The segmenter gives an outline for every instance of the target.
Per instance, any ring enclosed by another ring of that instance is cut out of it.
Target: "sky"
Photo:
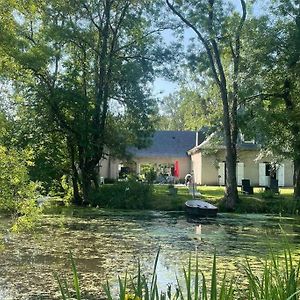
[[[173,82],[162,77],[158,77],[154,82],[152,92],[154,97],[161,99],[170,94],[176,91],[179,87],[178,83],[174,82]],[[253,8],[253,15],[256,16],[262,15],[265,13],[270,1],[268,0],[257,0],[257,1]],[[167,44],[174,40],[174,37],[173,37],[171,32],[167,30],[163,36]],[[185,46],[187,45],[190,38],[193,34],[189,31],[187,30],[184,38],[184,42]],[[240,6],[240,0],[233,0],[231,1],[238,9]]]

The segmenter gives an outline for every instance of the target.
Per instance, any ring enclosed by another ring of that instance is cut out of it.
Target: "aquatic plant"
[[[81,300],[81,294],[79,282],[79,277],[77,271],[76,265],[71,252],[70,252],[69,256],[70,258],[73,276],[73,281],[72,290],[75,290],[76,297],[75,299],[80,300]],[[58,274],[55,274],[55,277],[59,285],[60,292],[63,300],[72,299],[74,299],[74,297],[70,294],[72,294],[71,290],[66,280],[59,277]]]
[[[132,277],[125,273],[125,278],[118,277],[118,295],[113,294],[109,281],[107,280],[103,287],[106,296],[108,300],[165,300],[170,299],[174,300],[178,299],[185,300],[196,300],[200,299],[205,300],[229,300],[233,299],[234,291],[233,284],[233,280],[228,281],[226,274],[219,282],[217,277],[216,256],[215,254],[213,258],[213,263],[211,276],[210,280],[211,284],[209,288],[207,286],[207,281],[204,275],[199,268],[198,255],[196,255],[196,263],[195,270],[193,271],[191,255],[187,266],[183,268],[184,285],[182,287],[177,277],[177,285],[173,292],[171,284],[167,287],[167,291],[159,291],[156,271],[159,255],[159,250],[156,256],[152,273],[150,280],[142,273],[140,263],[138,263],[137,268],[136,275]],[[72,299],[82,300],[81,296],[78,275],[74,260],[70,254],[73,277],[73,284],[70,288],[66,280],[62,280],[58,275],[55,275],[58,283],[61,294],[63,300]]]
[[[300,291],[300,259],[297,263],[294,260],[290,249],[287,245],[282,256],[275,254],[273,250],[270,250],[270,259],[265,260],[260,276],[254,270],[247,259],[244,268],[246,275],[246,284],[245,288],[239,289],[234,287],[235,277],[229,279],[225,273],[222,278],[218,278],[216,253],[214,254],[211,275],[207,280],[204,274],[199,268],[198,254],[196,257],[196,262],[194,268],[192,265],[192,260],[190,256],[187,266],[183,268],[182,280],[177,279],[177,285],[173,291],[171,285],[168,286],[166,291],[159,291],[156,272],[159,255],[159,250],[156,256],[150,281],[141,271],[140,262],[138,264],[135,276],[128,276],[126,271],[124,279],[118,278],[118,294],[113,293],[110,284],[107,280],[103,287],[107,299],[110,300],[209,300],[226,300],[243,299],[256,300],[260,299],[269,300],[295,300],[299,299]],[[77,271],[75,263],[70,255],[73,274],[73,294],[71,295],[67,282],[62,280],[57,275],[57,279],[63,300],[72,299],[82,300],[81,296]]]
[[[286,248],[284,249],[283,258],[275,254],[273,250],[270,250],[271,258],[265,261],[261,276],[257,276],[253,271],[248,261],[245,268],[248,282],[248,288],[247,299],[283,300],[281,299],[292,300],[299,299],[300,287],[300,279],[299,275],[300,265],[300,260],[297,262],[294,261],[288,244],[286,244]]]

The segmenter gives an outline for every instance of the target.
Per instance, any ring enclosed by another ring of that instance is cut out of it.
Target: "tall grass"
[[[261,271],[258,275],[253,269],[247,259],[244,267],[246,282],[246,287],[242,289],[234,285],[236,277],[228,278],[226,272],[222,278],[218,277],[216,254],[213,258],[211,273],[208,280],[199,267],[198,255],[196,255],[195,267],[193,266],[191,256],[188,261],[187,266],[183,268],[183,272],[181,280],[177,277],[177,285],[172,289],[170,284],[165,291],[159,290],[156,271],[159,255],[159,250],[156,256],[152,273],[149,279],[142,273],[140,263],[137,264],[136,276],[129,276],[126,271],[124,279],[118,278],[118,292],[113,292],[110,284],[107,280],[103,287],[104,292],[107,300],[215,300],[231,300],[236,299],[263,300],[295,300],[299,299],[300,289],[300,261],[294,262],[290,248],[287,246],[281,256],[274,253],[274,251],[270,250],[270,259],[265,261]],[[73,274],[73,284],[70,288],[65,280],[61,280],[58,275],[56,276],[61,294],[63,300],[72,299],[82,300],[81,296],[77,270],[74,260],[70,254],[71,263]]]
[[[247,299],[283,300],[284,299],[295,300],[299,298],[298,296],[300,292],[299,272],[300,268],[300,259],[298,262],[294,262],[290,248],[288,246],[284,249],[283,258],[276,255],[271,249],[271,259],[265,262],[262,274],[260,277],[254,274],[248,261],[245,269],[249,285],[247,296]]]
[[[65,279],[61,279],[56,273],[55,276],[55,277],[58,283],[61,295],[63,300],[72,299],[82,300],[81,299],[81,295],[79,281],[79,277],[77,271],[76,265],[71,253],[70,251],[69,257],[71,262],[72,271],[73,275],[73,284],[72,288],[73,292],[75,289],[76,298],[74,298],[67,282]]]

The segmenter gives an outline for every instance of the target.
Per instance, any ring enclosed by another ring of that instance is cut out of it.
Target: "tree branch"
[[[237,114],[239,85],[239,81],[240,57],[240,40],[242,31],[246,18],[246,5],[245,0],[240,0],[240,1],[242,8],[243,13],[238,26],[235,37],[235,49],[236,50],[232,49],[233,61],[233,94],[232,109],[232,113],[233,117],[232,118],[233,122],[232,127],[232,138],[236,140],[238,133]]]
[[[100,30],[100,27],[95,20],[95,18],[93,16],[86,3],[83,2],[83,6],[87,13],[90,19],[93,24],[97,29],[98,30]]]
[[[256,99],[259,98],[262,100],[268,99],[273,97],[278,98],[283,98],[285,94],[284,92],[282,93],[262,93],[250,96],[243,99],[243,101],[241,101],[237,104],[241,105]]]
[[[209,0],[209,24],[210,38],[213,49],[214,57],[216,62],[219,75],[220,76],[219,81],[220,83],[218,84],[222,85],[222,88],[227,89],[227,85],[226,78],[223,66],[221,60],[220,52],[216,41],[215,39],[215,35],[213,27],[214,12],[213,10],[214,0]]]
[[[170,2],[169,0],[166,0],[166,2],[168,6],[172,11],[175,15],[176,15],[190,28],[194,31],[202,43],[205,48],[207,54],[209,59],[211,68],[213,73],[213,75],[218,85],[220,86],[221,82],[217,71],[216,68],[213,56],[209,43],[203,36],[199,30],[189,21],[178,11],[175,8]]]

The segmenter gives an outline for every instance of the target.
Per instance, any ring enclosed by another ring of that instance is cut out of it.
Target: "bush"
[[[267,213],[272,213],[272,214],[276,213],[285,214],[283,215],[290,214],[299,214],[300,202],[294,199],[288,199],[280,197],[276,199],[270,199],[266,201]]]
[[[116,179],[108,178],[104,178],[104,184],[114,184],[116,181]]]
[[[275,197],[275,193],[271,190],[266,190],[261,193],[261,197],[264,199],[273,199]]]
[[[143,183],[133,180],[127,180],[129,181],[118,182],[113,185],[102,185],[98,193],[95,193],[92,197],[91,202],[92,206],[96,207],[96,206],[109,208],[122,209],[145,209],[150,208],[150,203],[152,199],[152,193],[153,189],[151,185]]]
[[[145,174],[145,178],[148,183],[153,183],[156,179],[157,175],[156,172],[153,167],[149,169]]]
[[[15,216],[20,216],[16,219],[16,223],[13,225],[13,229],[17,231],[32,229],[34,225],[38,220],[40,215],[40,210],[35,203],[36,195],[36,191],[39,185],[30,181],[28,173],[28,167],[31,163],[30,159],[31,155],[30,151],[19,151],[0,146],[0,210]]]
[[[265,213],[267,210],[267,206],[266,201],[263,200],[258,198],[247,196],[242,196],[237,204],[236,211],[238,213]]]

